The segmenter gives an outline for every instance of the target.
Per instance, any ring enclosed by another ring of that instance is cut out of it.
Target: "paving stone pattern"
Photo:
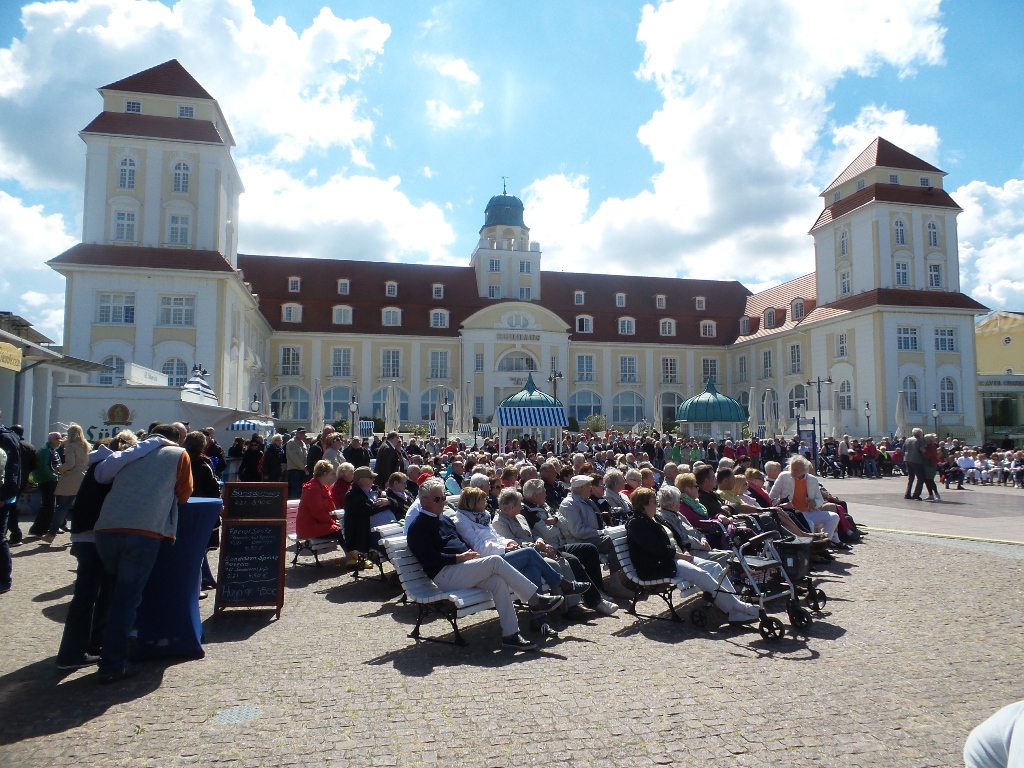
[[[1022,631],[1024,563],[1019,558],[954,548],[918,538],[875,534],[819,576],[830,602],[807,636],[791,637],[770,645],[756,633],[632,619],[627,613],[567,621],[562,637],[538,654],[513,654],[499,649],[499,629],[492,612],[464,619],[467,649],[408,640],[415,610],[397,603],[398,587],[373,581],[355,582],[339,567],[289,569],[286,603],[280,622],[270,612],[236,610],[211,619],[212,599],[203,603],[207,657],[197,661],[146,662],[140,677],[101,687],[90,670],[59,674],[54,661],[75,564],[68,551],[27,544],[15,550],[15,589],[0,598],[5,651],[0,659],[0,766],[503,766],[928,766],[961,766],[962,743],[970,729],[1002,705],[1024,697]],[[234,706],[252,719],[215,715]],[[447,625],[435,619],[427,632],[443,633]]]

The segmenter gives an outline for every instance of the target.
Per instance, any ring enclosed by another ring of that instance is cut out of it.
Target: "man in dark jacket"
[[[370,458],[369,451],[363,447],[361,440],[357,437],[353,437],[348,447],[343,450],[342,454],[345,460],[356,468],[363,466],[369,466],[370,462]]]
[[[377,487],[384,488],[391,475],[395,472],[404,472],[406,465],[402,452],[400,438],[397,432],[393,431],[387,435],[386,441],[377,449],[375,470]]]
[[[262,474],[265,481],[270,482],[279,482],[283,481],[285,456],[283,444],[283,438],[279,433],[272,438],[265,451],[263,461]]]
[[[21,465],[20,436],[0,423],[0,447],[7,455],[3,473],[0,477],[0,594],[7,592],[12,588],[12,560],[6,534],[8,519],[11,509],[16,507],[17,497],[22,484]],[[14,505],[8,503],[13,497]]]
[[[9,506],[9,512],[7,524],[8,539],[11,546],[20,546],[23,542],[23,535],[19,523],[19,509],[18,504],[28,485],[31,472],[36,468],[36,447],[24,439],[24,431],[22,425],[11,425],[10,429],[20,440],[21,481],[14,503]],[[0,537],[4,531],[0,529]]]

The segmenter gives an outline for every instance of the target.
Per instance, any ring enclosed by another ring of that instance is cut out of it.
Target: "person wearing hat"
[[[285,447],[286,463],[287,470],[286,474],[289,487],[289,499],[295,499],[300,498],[306,471],[307,448],[306,439],[306,431],[302,426],[295,430],[292,438]]]
[[[566,496],[559,507],[559,514],[565,519],[569,543],[590,543],[597,547],[599,553],[608,555],[610,574],[606,588],[607,594],[625,599],[632,599],[632,592],[622,580],[621,568],[615,555],[613,541],[603,530],[598,509],[590,502],[592,478],[588,475],[576,475],[571,478],[569,483],[571,492]]]
[[[344,530],[345,548],[348,554],[348,564],[363,568],[369,568],[373,565],[363,557],[374,544],[371,519],[379,511],[389,506],[389,500],[374,486],[374,472],[368,467],[357,467],[353,473],[353,485],[346,495],[345,500]]]

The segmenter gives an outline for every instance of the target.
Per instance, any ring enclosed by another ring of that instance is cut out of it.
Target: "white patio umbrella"
[[[324,394],[320,379],[316,378],[313,383],[311,403],[310,422],[311,430],[317,433],[324,424],[325,412]]]
[[[260,392],[259,397],[262,404],[261,407],[260,415],[266,417],[271,417],[271,411],[270,394],[265,380],[262,380],[260,386]]]
[[[895,437],[898,439],[904,439],[909,432],[907,398],[905,391],[901,390],[898,393],[897,403],[895,413],[895,420],[896,426]]]
[[[765,391],[764,403],[766,428],[765,433],[767,438],[773,438],[777,435],[778,421],[776,411],[776,401],[774,389],[769,389]]]
[[[389,433],[393,431],[398,431],[400,411],[399,404],[399,393],[397,387],[390,384],[387,390],[385,410],[385,432]]]
[[[831,434],[833,438],[838,439],[842,438],[842,415],[841,402],[839,390],[833,390],[832,397],[831,430]]]
[[[758,422],[756,406],[756,392],[754,387],[751,387],[748,402],[748,430],[752,439],[757,438],[757,432]]]

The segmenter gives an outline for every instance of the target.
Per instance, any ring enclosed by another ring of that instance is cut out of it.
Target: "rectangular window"
[[[931,182],[930,177],[926,177],[922,176],[919,180],[920,187],[931,187]]]
[[[557,371],[558,367],[558,360],[557,355],[552,355],[550,358],[550,369],[553,373]]]
[[[588,316],[577,316],[576,327],[578,333],[592,333],[592,319]]]
[[[194,119],[194,107],[190,105],[178,105],[178,117],[186,119]]]
[[[623,293],[617,293],[615,297],[616,307],[626,307],[626,295]]]
[[[949,328],[935,328],[935,350],[942,352],[956,352],[955,329]]]
[[[836,358],[844,358],[848,356],[847,333],[839,333],[836,338]]]
[[[347,306],[334,307],[333,314],[333,320],[334,324],[342,324],[347,325],[352,324],[352,308]]]
[[[135,174],[134,161],[130,159],[125,159],[121,164],[119,171],[119,176],[118,187],[122,189],[135,189]]]
[[[527,260],[520,260],[519,265],[519,272],[522,274],[531,274],[532,270],[532,263]]]
[[[701,311],[705,310],[706,306],[706,299],[702,296],[697,296],[695,302],[695,306],[696,310]]]
[[[519,292],[519,296],[520,300],[527,301],[531,300],[532,291],[530,287],[520,287]]]
[[[382,349],[382,355],[381,378],[396,378],[400,377],[400,372],[401,350],[397,349]]]
[[[889,183],[892,184],[898,184],[900,183],[899,179],[899,175],[895,174],[890,174],[889,177]]]
[[[352,374],[352,348],[332,348],[331,377],[351,378]]]
[[[115,211],[115,228],[114,241],[134,242],[136,239],[135,230],[136,216],[135,212],[129,211]]]
[[[621,318],[619,321],[619,333],[622,335],[633,335],[635,328],[634,322],[632,318]]]
[[[500,286],[492,285],[488,287],[488,297],[491,299],[497,299],[501,298],[501,290]]]
[[[747,380],[748,373],[747,370],[747,359],[744,355],[737,359],[737,379],[742,382]]]
[[[702,358],[702,380],[706,383],[710,379],[713,383],[718,383],[718,360],[714,358]]]
[[[477,372],[484,372],[484,357],[483,353],[476,353],[475,355],[474,370]]]
[[[576,355],[577,367],[577,381],[585,381],[589,382],[595,380],[594,365],[594,355],[584,354]]]
[[[666,309],[666,295],[656,295],[656,309]]]
[[[484,398],[481,396],[474,396],[474,415],[479,417],[483,416],[484,408]]]
[[[909,274],[909,263],[904,261],[898,261],[895,265],[896,286],[901,287],[906,287],[910,285]]]
[[[293,278],[289,278],[288,284],[288,288],[289,292],[300,292],[301,282],[300,278],[296,277],[291,277]]]
[[[670,319],[665,319],[660,321],[659,327],[661,336],[675,336],[676,330],[675,325],[675,321]]]
[[[299,347],[287,346],[281,346],[281,376],[297,376],[301,375],[301,359],[300,355],[301,351]]]
[[[494,273],[501,273],[501,259],[489,259],[489,272]]]
[[[897,327],[897,349],[903,351],[916,351],[919,349],[918,342],[918,332],[916,327]]]
[[[160,325],[195,326],[194,318],[195,298],[191,296],[163,296],[160,300]]]
[[[864,189],[866,185],[866,180],[864,179],[859,179],[857,183],[856,187],[858,191]]]
[[[125,113],[141,114],[142,110],[142,106],[140,101],[128,100],[125,103]]]
[[[930,264],[928,268],[929,284],[929,288],[942,288],[942,269],[941,265],[935,264]]]
[[[449,378],[449,352],[446,350],[430,350],[430,379],[445,379]]]
[[[838,190],[834,192],[833,197],[833,203],[839,202],[841,198],[841,194],[839,190]]]
[[[432,294],[434,299],[443,299],[444,295],[444,286],[441,284],[433,284]]]
[[[674,384],[678,383],[678,358],[672,357],[661,357],[662,379],[662,383],[670,384]]]
[[[394,309],[384,309],[382,316],[382,322],[384,326],[397,326],[401,325],[400,314],[400,310]]]
[[[801,346],[798,344],[793,344],[789,346],[789,354],[790,358],[789,363],[789,374],[798,374],[802,373]]]
[[[134,324],[135,306],[135,299],[134,294],[100,293],[99,298],[99,308],[98,323]]]
[[[338,295],[348,295],[350,292],[350,281],[347,279],[338,279]]]
[[[442,310],[433,310],[430,315],[430,324],[432,328],[448,328],[448,315],[446,311]]]
[[[584,305],[585,296],[584,292],[580,291],[576,291],[574,294],[574,304],[580,306]]]
[[[172,244],[189,244],[190,224],[189,215],[173,214],[169,216],[168,237],[168,242]]]
[[[773,374],[772,367],[772,350],[764,350],[762,354],[762,378],[771,378]]]
[[[398,287],[397,283],[393,282],[387,282],[386,285],[386,297],[397,297],[398,293]]]
[[[840,294],[845,296],[850,294],[852,290],[851,272],[847,271],[843,271],[840,275]]]
[[[637,356],[620,356],[620,382],[625,383],[638,383],[637,360]]]

